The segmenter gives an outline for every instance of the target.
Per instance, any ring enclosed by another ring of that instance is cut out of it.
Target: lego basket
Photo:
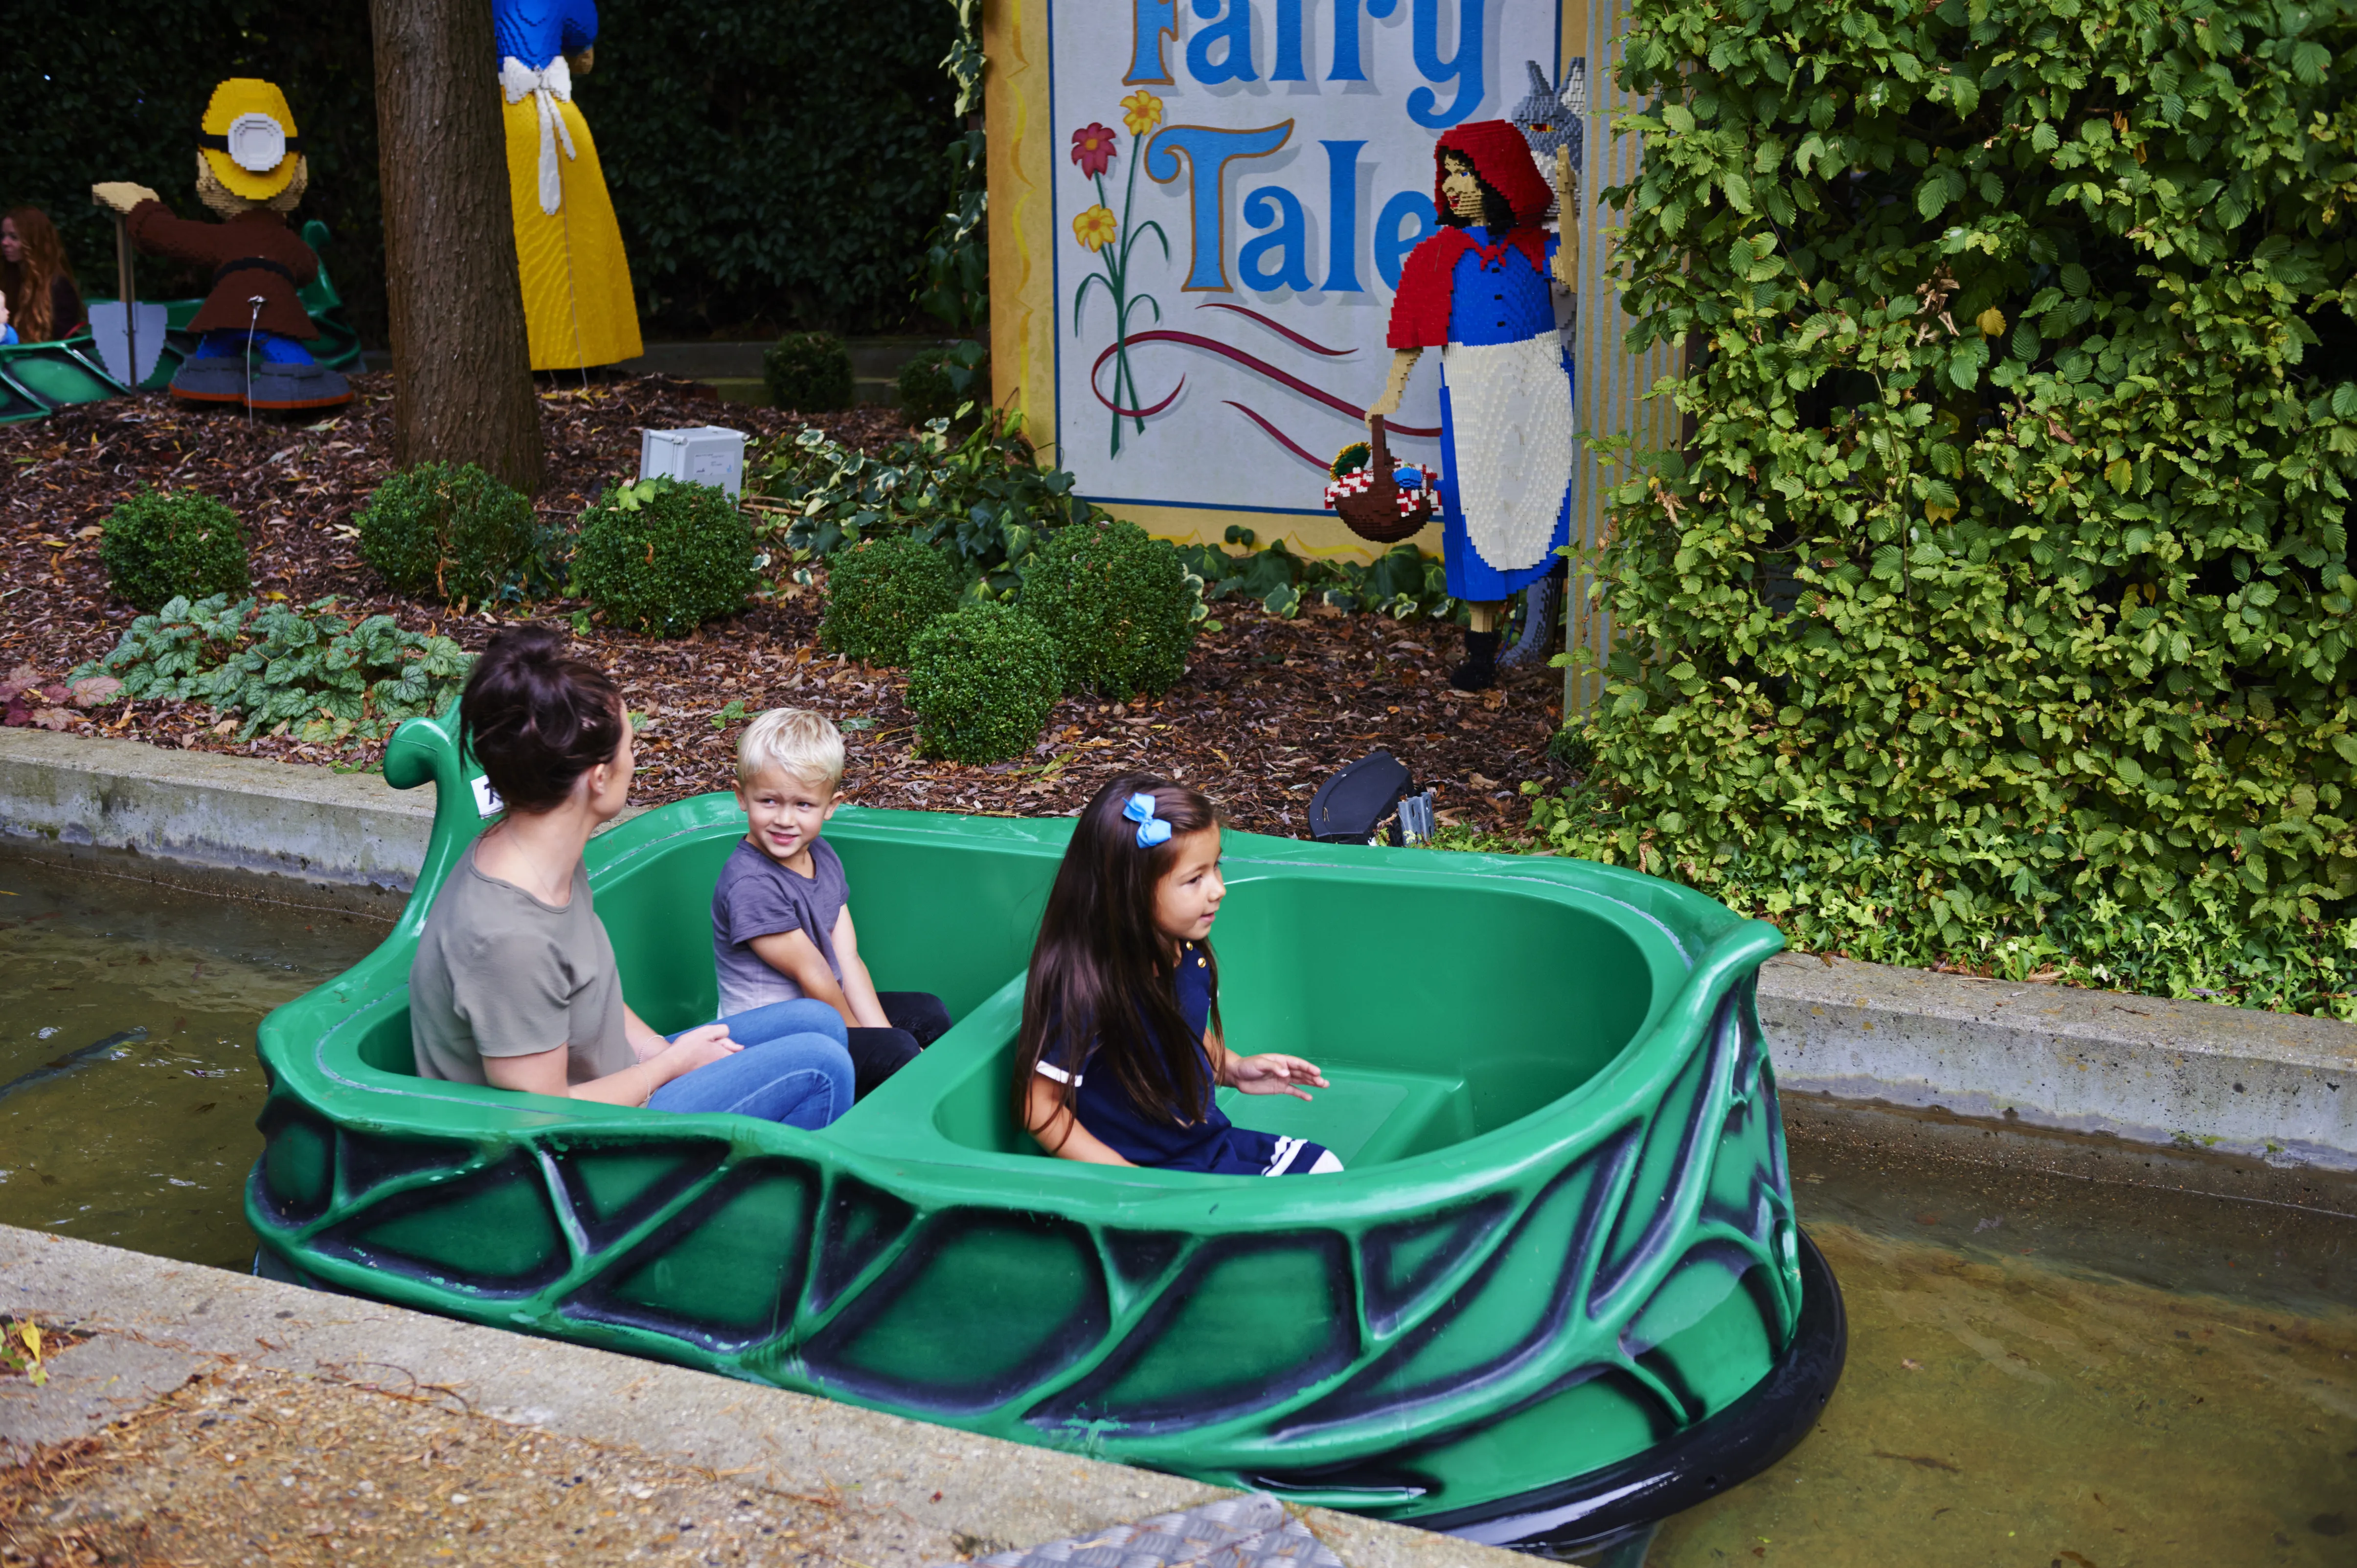
[[[1397,485],[1383,416],[1371,417],[1372,456],[1366,468],[1334,481],[1328,489],[1327,502],[1355,534],[1376,543],[1392,544],[1405,540],[1423,529],[1433,517],[1435,490],[1429,479],[1418,491],[1406,491]]]

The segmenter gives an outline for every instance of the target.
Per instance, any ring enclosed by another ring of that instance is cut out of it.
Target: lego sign
[[[1557,123],[1566,19],[1553,0],[1033,0],[999,8],[990,36],[995,375],[1085,495],[1165,534],[1216,538],[1218,522],[1258,520],[1262,537],[1288,532],[1312,549],[1348,542],[1320,502],[1329,461],[1363,431],[1361,413],[1385,383],[1389,307],[1407,253],[1435,228],[1433,142],[1466,121],[1522,117],[1544,135]],[[1423,376],[1394,422],[1396,453],[1406,461],[1437,461],[1437,376]]]

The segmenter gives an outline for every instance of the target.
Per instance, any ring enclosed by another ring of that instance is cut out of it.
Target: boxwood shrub
[[[1071,524],[1055,530],[1043,540],[1023,571],[1022,605],[1056,639],[1069,691],[1102,692],[1125,699],[1137,693],[1159,694],[1178,681],[1192,638],[1198,595],[1174,545],[1151,538],[1135,523],[1118,521]]]
[[[910,640],[935,618],[957,607],[958,585],[947,559],[938,551],[902,533],[869,538],[831,558],[827,606],[820,629],[823,646],[865,662],[898,667],[907,663]]]
[[[178,596],[196,599],[213,595],[243,596],[252,586],[246,543],[236,514],[223,503],[195,491],[159,492],[143,484],[107,517],[99,546],[99,558],[114,593],[139,609],[152,612]]]
[[[927,347],[903,364],[895,382],[899,409],[912,424],[920,426],[934,419],[954,419],[961,408],[974,403],[988,404],[990,392],[988,351],[978,341],[963,340],[952,344]]]
[[[846,346],[832,334],[816,331],[788,333],[763,353],[764,380],[776,407],[806,413],[841,410],[852,405],[855,390],[854,371]]]
[[[530,499],[470,462],[461,466],[429,461],[393,475],[373,492],[356,518],[361,557],[398,592],[431,598],[445,605],[490,601],[523,578],[534,562],[535,520]]]
[[[585,513],[573,554],[573,585],[608,625],[664,637],[686,636],[704,621],[740,610],[755,585],[755,546],[748,520],[717,488],[660,478],[619,486],[600,495]]]
[[[2219,0],[1744,0],[1734,33],[1719,0],[1635,0],[1622,76],[1645,146],[1622,248],[1635,345],[1684,344],[1685,371],[1668,391],[1689,431],[1682,451],[1638,456],[1614,489],[1601,590],[1621,639],[1603,677],[1586,783],[1544,802],[1540,821],[1561,848],[1684,877],[1823,950],[2132,985],[2349,1014],[2357,908],[2357,584],[2347,555],[2357,444],[2357,326],[2351,316],[2357,12]]]
[[[1022,610],[1001,601],[972,605],[936,618],[912,640],[906,701],[918,718],[918,745],[927,754],[969,763],[988,763],[1021,756],[1036,746],[1063,686],[1056,643],[1044,628]]]

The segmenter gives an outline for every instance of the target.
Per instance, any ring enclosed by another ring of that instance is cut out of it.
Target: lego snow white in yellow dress
[[[539,371],[607,364],[636,357],[642,352],[628,263],[589,128],[571,100],[575,62],[585,71],[598,24],[594,0],[493,0],[513,220],[533,368]]]

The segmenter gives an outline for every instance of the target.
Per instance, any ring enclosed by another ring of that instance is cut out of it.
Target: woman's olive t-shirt
[[[568,1082],[577,1084],[623,1070],[637,1060],[625,1032],[625,1013],[614,953],[606,930],[594,911],[585,867],[576,863],[570,903],[560,908],[479,871],[472,846],[439,892],[424,929],[411,971],[411,1024],[416,1072],[423,1078],[484,1085],[483,1058],[534,1055],[569,1045]]]

